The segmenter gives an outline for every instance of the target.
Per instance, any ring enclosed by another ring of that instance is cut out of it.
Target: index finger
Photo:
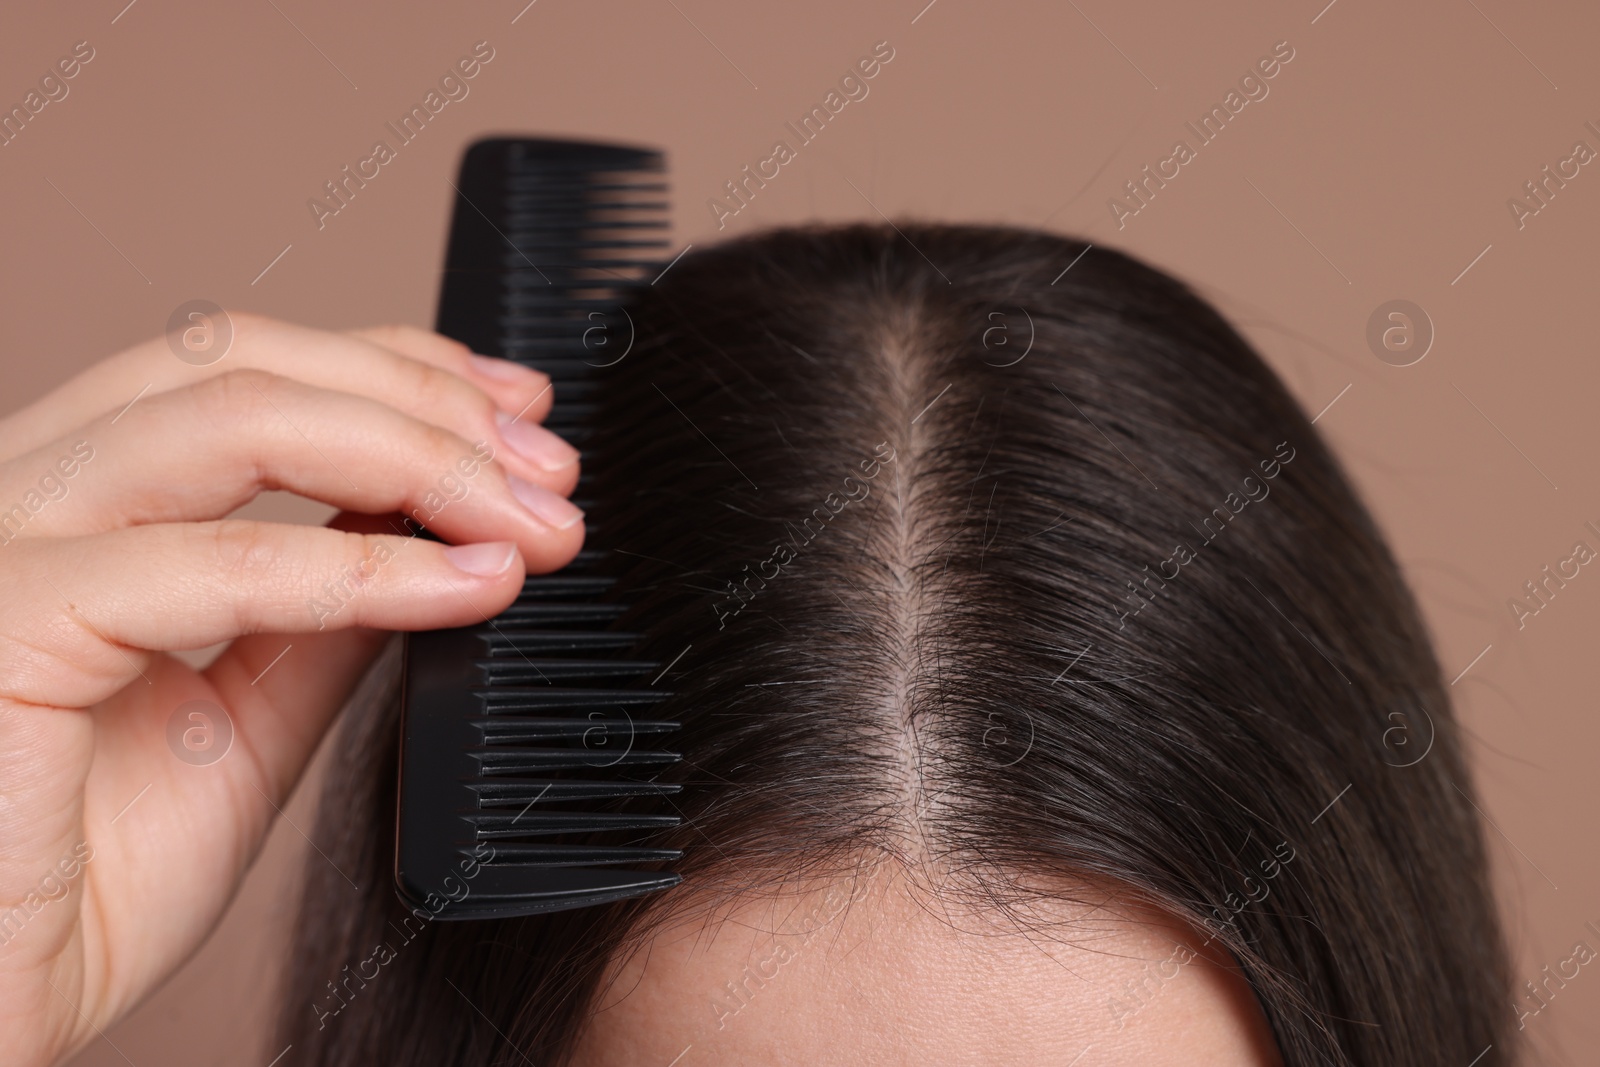
[[[234,370],[256,368],[331,390],[399,401],[388,395],[408,381],[415,381],[423,367],[457,376],[493,400],[496,406],[521,422],[537,423],[547,415],[553,398],[549,376],[508,360],[478,357],[460,342],[413,327],[382,327],[346,332],[312,329],[252,314],[219,310],[207,337],[208,349],[192,354],[177,337],[164,335],[122,351],[83,370],[38,401],[0,422],[0,460],[27,452],[103,414],[119,412],[141,398],[188,386]]]

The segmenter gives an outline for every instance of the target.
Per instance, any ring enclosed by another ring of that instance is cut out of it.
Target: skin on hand
[[[1173,917],[1121,901],[1116,890],[1073,884],[1022,907],[1016,924],[992,907],[975,908],[928,891],[926,878],[913,883],[897,863],[887,861],[860,879],[788,885],[780,895],[746,895],[714,910],[695,909],[652,933],[639,951],[614,960],[581,1033],[572,1067],[622,1067],[639,1064],[751,1067],[918,1067],[929,1064],[993,1067],[1275,1067],[1281,1062],[1253,992],[1230,959]]]
[[[485,360],[440,335],[401,326],[336,334],[234,313],[234,341],[223,360],[202,368],[180,361],[161,337],[100,362],[0,424],[0,694],[0,1043],[15,1067],[57,1063],[126,1013],[190,955],[218,921],[325,729],[391,631],[470,625],[497,614],[514,600],[526,574],[562,567],[583,544],[582,513],[565,500],[578,479],[577,453],[536,423],[550,410],[549,378],[501,360]],[[326,529],[224,518],[265,489],[286,489],[345,509]],[[185,706],[209,708],[232,729],[231,745],[214,761],[187,759]],[[202,672],[165,653],[230,641],[228,648]],[[455,547],[416,537],[419,521]]]

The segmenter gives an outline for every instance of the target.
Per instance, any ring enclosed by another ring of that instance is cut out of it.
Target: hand
[[[0,1046],[14,1067],[58,1063],[134,1006],[198,947],[222,914],[328,723],[391,631],[467,625],[497,614],[515,599],[527,571],[552,571],[572,558],[583,542],[582,514],[563,498],[577,482],[576,452],[536,423],[550,410],[549,379],[503,360],[483,360],[439,335],[404,327],[334,334],[236,314],[233,344],[219,363],[197,368],[177,359],[161,337],[95,365],[38,402],[0,422],[0,856]],[[285,489],[347,509],[327,528],[223,519],[264,489]],[[203,672],[165,653],[232,642]],[[458,547],[416,537],[413,518]]]

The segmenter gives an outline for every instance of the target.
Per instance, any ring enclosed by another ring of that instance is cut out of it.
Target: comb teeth
[[[641,638],[638,634],[621,631],[538,630],[503,628],[497,625],[491,633],[482,634],[489,656],[520,657],[525,664],[532,662],[526,658],[526,653],[556,651],[592,651],[634,647]],[[499,665],[490,661],[486,669],[495,670]]]
[[[651,713],[672,694],[653,687],[665,665],[630,654],[642,636],[612,628],[628,607],[612,599],[614,580],[604,573],[609,551],[589,547],[558,575],[530,577],[514,604],[482,625],[406,635],[396,881],[403,899],[441,919],[499,918],[601,904],[670,887],[681,879],[670,871],[625,869],[628,864],[668,864],[682,854],[637,840],[682,821],[657,809],[681,787],[652,780],[680,754],[652,747],[679,725]],[[595,371],[619,360],[633,342],[628,295],[661,270],[668,243],[663,159],[651,150],[611,145],[529,140],[489,140],[473,145],[462,164],[438,319],[438,329],[481,353],[511,358],[549,374],[555,384],[555,406],[545,424],[576,444],[584,440],[595,405]]]
[[[600,829],[649,829],[670,827],[677,824],[677,817],[668,815],[634,815],[597,813],[536,812],[524,814],[481,813],[470,817],[469,821],[476,827],[478,838],[520,837],[589,831]]]
[[[544,740],[583,740],[588,746],[604,746],[616,741],[610,750],[629,749],[638,737],[672,732],[678,729],[679,723],[667,721],[608,720],[591,717],[581,718],[534,717],[519,715],[475,720],[483,734],[485,745],[502,745]],[[594,750],[597,759],[605,754]]]
[[[588,368],[606,365],[632,342],[631,324],[623,305],[627,292],[659,271],[669,226],[663,158],[657,152],[624,146],[528,140],[498,140],[475,144],[464,161],[439,319],[439,331],[468,343],[475,351],[517,359],[552,374],[559,381],[582,376]],[[578,415],[562,411],[563,394],[558,392],[554,419],[575,424]]]
[[[626,605],[611,603],[553,603],[531,602],[520,598],[495,618],[503,624],[535,626],[592,622],[605,623],[620,617],[626,610]]]
[[[527,844],[501,844],[495,846],[495,858],[502,863],[539,867],[591,866],[609,864],[676,860],[682,856],[682,851],[672,849],[611,847],[603,848],[572,846]]]
[[[617,680],[649,674],[657,665],[651,661],[563,659],[527,659],[521,662],[506,662],[484,661],[482,665],[490,686],[505,685],[529,685],[536,681],[551,683],[588,679],[595,680],[606,679]]]
[[[524,808],[528,804],[540,799],[580,801],[615,797],[675,793],[681,789],[678,785],[619,781],[588,781],[568,779],[524,779],[514,780],[486,780],[469,784],[469,788],[477,795],[479,808],[508,807]]]
[[[485,710],[492,712],[514,712],[575,710],[615,708],[620,710],[628,706],[657,704],[672,694],[648,690],[630,690],[540,687],[483,688],[477,691],[483,699]]]

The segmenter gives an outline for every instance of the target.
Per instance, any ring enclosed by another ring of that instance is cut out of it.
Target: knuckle
[[[395,556],[394,536],[371,533],[347,533],[343,548],[345,568],[357,575],[362,581],[369,580],[376,572],[376,568]]]
[[[436,332],[410,324],[400,323],[390,323],[368,328],[363,334],[379,343],[399,350],[415,352],[426,351],[452,357],[464,357],[469,350],[466,345]]]
[[[470,447],[463,438],[448,429],[429,423],[422,423],[421,440],[424,451],[431,465],[436,466],[452,466],[458,457],[470,451]]]
[[[460,425],[493,425],[494,402],[487,394],[454,373],[420,361],[404,360],[404,370],[401,385],[412,398],[410,409],[420,414],[435,411],[439,412],[434,418]]]
[[[258,368],[241,367],[232,369],[209,379],[195,387],[208,403],[225,411],[235,412],[241,409],[252,410],[262,405],[264,398],[283,381],[282,377],[272,372]]]
[[[496,427],[496,419],[499,408],[495,401],[487,394],[480,391],[475,393],[470,402],[474,424],[481,427],[490,428]],[[533,413],[537,413],[539,408],[535,407],[528,410]]]
[[[266,425],[277,415],[270,397],[281,392],[286,379],[272,372],[256,368],[235,368],[193,386],[201,418],[212,427],[233,440],[241,429],[248,432]]]
[[[385,353],[385,376],[399,395],[407,397],[405,409],[419,413],[434,410],[445,412],[450,421],[460,424],[470,423],[476,426],[493,426],[496,405],[489,395],[461,376],[470,350],[466,346],[437,334],[411,326],[385,326],[362,332],[365,337],[390,350]],[[449,354],[443,367],[414,355],[430,349],[436,356]],[[387,345],[382,334],[402,334],[412,343],[404,345]]]
[[[353,604],[359,617],[363,601],[360,593],[378,576],[380,569],[397,555],[393,537],[379,534],[345,532],[330,562],[337,561],[337,565],[317,572],[309,584],[316,586],[322,603],[317,610],[336,613]]]
[[[395,360],[394,372],[398,378],[397,385],[408,393],[418,405],[427,405],[449,396],[451,391],[451,375],[419,360],[402,357]]]
[[[403,340],[405,328],[403,324],[381,324],[350,331],[353,335],[383,346],[393,348],[395,343]]]
[[[219,570],[226,578],[279,572],[284,558],[281,534],[269,525],[243,520],[224,519],[213,524],[211,529],[212,553]]]

